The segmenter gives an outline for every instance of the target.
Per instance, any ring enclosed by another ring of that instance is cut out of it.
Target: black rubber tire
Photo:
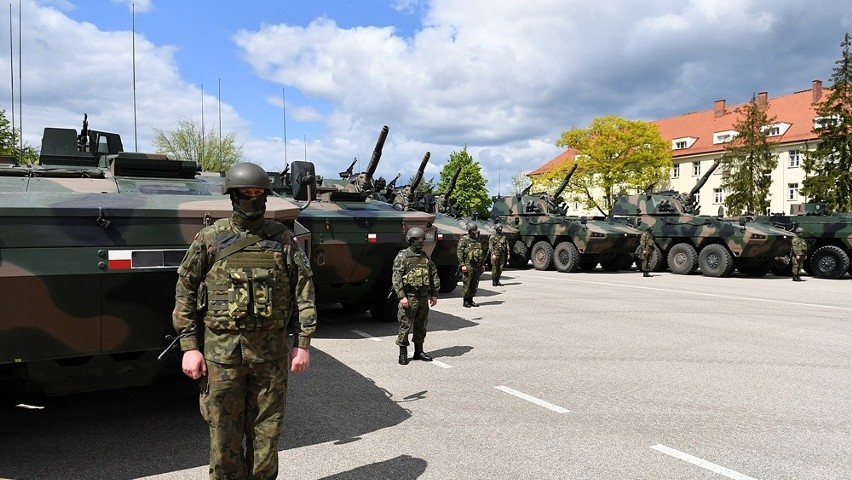
[[[699,264],[702,274],[709,277],[725,277],[729,275],[733,269],[733,259],[731,254],[725,246],[718,244],[711,244],[704,247],[699,254]]]
[[[457,266],[447,265],[436,266],[440,282],[439,292],[444,293],[449,293],[455,290],[459,281],[458,268]]]
[[[698,267],[698,253],[692,245],[687,243],[678,243],[669,249],[667,257],[668,267],[671,272],[677,274],[688,275],[694,273]]]
[[[532,248],[531,255],[532,264],[535,269],[545,271],[553,268],[553,257],[554,249],[550,243],[542,240],[534,244]]]
[[[658,272],[665,270],[666,267],[666,263],[664,255],[661,249],[655,245],[651,257],[649,266],[651,271]],[[637,269],[641,271],[642,263],[641,246],[637,246],[634,254],[636,261]]]
[[[771,261],[771,266],[770,268],[773,275],[778,276],[790,277],[792,274],[792,266],[788,257],[785,262],[781,257],[777,257]]]
[[[811,274],[817,277],[829,279],[835,279],[843,277],[850,268],[850,260],[848,255],[839,247],[832,245],[828,245],[817,248],[813,253],[808,263],[811,265]]]
[[[578,249],[571,243],[566,241],[558,244],[554,250],[553,255],[553,262],[556,269],[560,272],[575,272],[579,267],[579,261],[580,255]]]
[[[509,265],[514,268],[528,268],[529,260],[529,250],[526,244],[522,240],[517,240],[512,247],[512,252],[509,261]]]

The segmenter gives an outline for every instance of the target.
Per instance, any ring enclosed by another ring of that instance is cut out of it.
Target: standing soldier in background
[[[210,430],[210,459],[209,474],[211,479],[275,479],[278,473],[278,446],[281,435],[286,401],[289,352],[289,370],[297,374],[308,369],[310,340],[316,328],[315,294],[308,259],[294,242],[292,232],[280,223],[264,219],[267,195],[272,193],[269,177],[260,166],[248,163],[238,163],[225,174],[224,193],[230,194],[233,210],[232,217],[218,220],[198,233],[179,267],[173,323],[183,352],[182,370],[189,377],[200,381],[200,410]],[[292,350],[287,347],[287,329],[292,312],[296,312],[298,322]]]
[[[796,234],[791,243],[791,262],[793,281],[798,282],[803,281],[800,276],[801,270],[807,254],[808,249],[808,245],[805,239],[800,236],[804,231],[802,227],[798,227],[794,230]]]
[[[457,255],[462,273],[463,277],[463,306],[467,308],[480,306],[472,300],[476,293],[480,276],[484,269],[484,252],[476,223],[471,221],[467,223],[466,227],[468,231],[468,235],[461,238],[457,247]]]
[[[508,259],[510,254],[507,240],[502,231],[502,225],[498,222],[494,227],[496,233],[489,237],[489,249],[491,253],[492,273],[492,286],[504,286],[500,282],[500,278],[502,273],[504,264]]]
[[[640,238],[641,264],[641,269],[643,273],[643,277],[651,277],[650,272],[651,259],[654,251],[655,245],[653,234],[650,232],[650,228],[644,230]]]
[[[396,343],[399,347],[399,364],[408,365],[407,348],[409,344],[408,335],[413,330],[414,353],[412,359],[417,360],[432,361],[431,357],[424,352],[423,347],[426,331],[429,309],[437,304],[437,293],[440,287],[440,282],[435,265],[423,250],[425,232],[420,227],[411,227],[405,235],[409,247],[399,252],[395,258],[393,265],[392,282],[393,291],[399,300],[398,311],[399,335]]]

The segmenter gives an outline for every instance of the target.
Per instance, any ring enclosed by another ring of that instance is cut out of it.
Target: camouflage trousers
[[[796,276],[800,275],[802,270],[805,257],[804,255],[791,255],[791,259],[792,275]]]
[[[644,252],[641,258],[641,270],[644,272],[650,272],[651,270],[651,261],[653,254],[653,253],[645,255]]]
[[[475,296],[477,291],[480,277],[482,272],[482,268],[481,264],[474,264],[469,267],[467,272],[462,272],[463,288],[463,294],[464,298],[471,298]]]
[[[506,259],[506,255],[494,255],[491,257],[492,263],[492,279],[497,280],[501,277]]]
[[[202,379],[200,401],[201,414],[210,426],[210,479],[253,479],[276,479],[278,472],[278,447],[282,429],[286,400],[287,387],[288,359],[284,358],[275,361],[242,365],[223,365],[207,360],[208,375]],[[245,451],[242,445],[245,438]]]
[[[409,303],[409,308],[403,308],[401,304],[398,307],[398,314],[399,332],[396,344],[400,346],[409,346],[408,335],[413,332],[413,343],[422,345],[425,339],[428,320],[429,306],[429,298],[428,294],[420,294],[410,293],[406,295]]]

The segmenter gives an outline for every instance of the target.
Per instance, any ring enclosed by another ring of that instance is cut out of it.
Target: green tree
[[[770,205],[769,195],[771,184],[771,173],[777,166],[778,161],[768,140],[768,127],[776,120],[767,116],[767,104],[758,102],[754,95],[742,112],[739,120],[734,126],[737,135],[726,147],[721,161],[722,177],[721,188],[728,193],[723,203],[728,211],[739,212],[763,213]]]
[[[480,164],[473,159],[465,147],[459,152],[453,151],[450,155],[448,161],[440,171],[440,180],[437,187],[437,192],[445,192],[454,173],[460,168],[462,169],[457,180],[454,190],[451,195],[458,203],[463,212],[468,215],[476,214],[480,218],[487,218],[491,203],[486,186],[486,181],[482,175]]]
[[[205,133],[193,120],[181,119],[177,130],[167,132],[155,127],[154,147],[159,152],[164,153],[175,159],[186,161],[194,161],[198,163],[203,171],[219,172],[226,170],[236,163],[242,161],[243,155],[242,146],[236,144],[236,137],[235,133],[229,133],[222,138],[220,143],[219,137],[214,128],[209,129]]]
[[[23,145],[23,149],[21,149],[20,138],[20,131],[12,129],[11,123],[5,114],[5,110],[0,109],[0,155],[13,157],[16,162],[24,164],[34,164],[38,162],[39,154],[34,148],[26,144]]]
[[[662,138],[657,127],[649,122],[628,120],[618,116],[604,116],[594,118],[588,128],[576,128],[563,132],[556,143],[557,147],[572,148],[577,151],[576,162],[578,166],[563,194],[566,199],[583,203],[587,209],[595,209],[605,215],[610,215],[615,196],[643,189],[648,185],[667,178],[672,165],[671,149],[669,143]],[[564,178],[572,163],[566,161],[563,166],[542,175],[536,182],[535,190],[541,186],[553,190]]]
[[[814,201],[826,203],[830,211],[852,211],[852,53],[850,49],[852,39],[847,31],[841,44],[842,58],[836,62],[832,77],[831,93],[818,105],[816,111],[819,121],[815,123],[814,133],[819,136],[820,141],[815,150],[806,153],[803,168],[807,176],[803,182],[801,193]]]
[[[517,195],[521,193],[525,188],[531,185],[531,181],[528,175],[522,172],[518,172],[511,177],[512,190],[512,194]]]

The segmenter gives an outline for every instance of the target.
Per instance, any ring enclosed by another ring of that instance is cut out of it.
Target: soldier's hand
[[[293,373],[302,373],[308,369],[310,362],[310,351],[304,348],[292,347],[290,354],[290,371]]]
[[[461,266],[461,271],[463,272],[467,272],[467,267],[464,265]]]
[[[404,297],[399,300],[400,305],[405,309],[408,309],[410,305],[407,297]]]
[[[436,296],[431,296],[429,302],[431,307],[433,307],[437,304],[437,300],[438,300]]]
[[[197,380],[203,376],[207,376],[207,369],[205,360],[202,353],[198,350],[189,350],[184,353],[182,360],[182,367],[183,373],[194,380]]]

